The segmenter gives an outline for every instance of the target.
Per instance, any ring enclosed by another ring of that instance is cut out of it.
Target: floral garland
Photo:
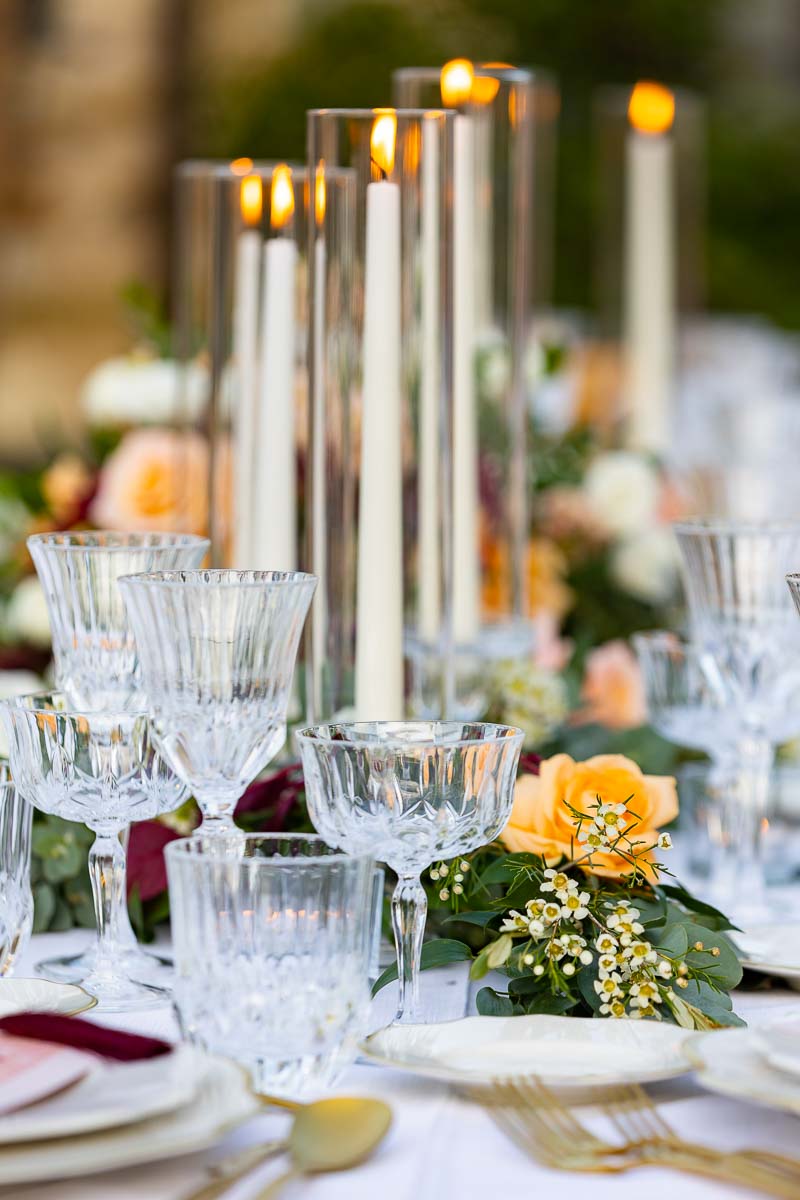
[[[652,818],[653,792],[674,793],[674,780],[643,776],[634,762],[615,755],[600,756],[581,764],[560,754],[519,777],[512,816],[501,838],[506,845],[520,842],[520,822],[529,821],[528,839],[542,847],[541,853],[505,851],[498,843],[454,864],[436,863],[430,873],[441,901],[451,905],[450,923],[481,930],[483,945],[477,950],[462,943],[464,953],[451,952],[452,957],[474,957],[471,973],[477,980],[498,969],[509,978],[505,992],[486,986],[477,996],[478,1011],[487,1015],[555,1013],[668,1020],[687,1028],[700,1029],[739,1024],[728,993],[741,980],[742,970],[733,944],[723,931],[733,927],[723,914],[693,897],[679,885],[660,881],[666,869],[652,857],[655,851],[671,849],[670,834],[647,828],[644,814]],[[566,843],[560,844],[554,832],[555,823]],[[531,789],[540,803],[530,806]],[[677,799],[666,811],[676,815]]]

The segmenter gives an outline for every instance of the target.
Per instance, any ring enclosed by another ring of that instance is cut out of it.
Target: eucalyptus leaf
[[[437,939],[424,943],[422,948],[421,961],[421,970],[432,969],[458,962],[471,960],[473,956],[471,949],[464,943],[453,939]],[[387,984],[397,979],[398,975],[397,964],[393,964],[385,970],[374,984],[372,990],[373,997],[379,993]]]
[[[525,1011],[528,1015],[542,1014],[555,1015],[562,1015],[570,1011],[578,1005],[580,1001],[578,997],[569,996],[564,994],[554,994],[548,991],[530,997],[523,1002]]]
[[[63,932],[73,927],[73,919],[71,909],[64,898],[57,895],[55,909],[49,924],[49,930],[52,932]]]
[[[695,970],[700,969],[720,988],[729,991],[741,981],[743,970],[737,953],[730,939],[722,931],[710,931],[707,927],[688,922],[684,925],[690,947],[701,941],[705,950],[699,951],[690,948],[685,955],[687,964]],[[717,950],[717,954],[712,955],[711,949]]]
[[[725,914],[718,909],[700,900],[680,884],[661,884],[658,888],[659,892],[677,901],[687,909],[717,923],[707,927],[718,929],[734,929],[739,928],[732,924]]]
[[[515,1006],[509,997],[500,993],[489,987],[484,987],[477,994],[475,1002],[478,1014],[484,1016],[504,1017],[515,1015]]]
[[[499,913],[493,910],[485,911],[477,911],[465,911],[448,915],[441,921],[442,925],[446,924],[461,923],[471,924],[484,927],[493,919],[497,918]]]
[[[46,882],[41,882],[33,887],[34,907],[34,915],[33,932],[38,933],[47,931],[56,908],[56,890]]]
[[[670,957],[682,957],[686,954],[689,944],[689,937],[686,926],[676,922],[665,927],[663,933],[659,933],[656,942],[656,948],[663,954]]]
[[[698,1009],[718,1025],[740,1027],[745,1026],[746,1022],[733,1012],[731,998],[723,992],[718,992],[702,981],[690,980],[686,989],[682,989],[678,999]]]
[[[600,997],[594,989],[594,983],[597,978],[597,970],[595,966],[582,969],[577,974],[577,981],[579,990],[584,1000],[595,1013],[599,1012],[602,1001]]]

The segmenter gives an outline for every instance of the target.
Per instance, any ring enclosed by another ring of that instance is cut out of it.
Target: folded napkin
[[[24,1038],[81,1049],[109,1059],[129,1062],[156,1057],[170,1053],[173,1049],[172,1044],[158,1039],[100,1026],[83,1019],[54,1014],[30,1012],[11,1015],[0,1019],[0,1031],[18,1038]]]

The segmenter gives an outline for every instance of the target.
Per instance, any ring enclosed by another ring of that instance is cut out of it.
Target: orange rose
[[[563,857],[575,859],[584,857],[586,850],[578,841],[577,819],[569,809],[574,809],[590,818],[594,816],[598,798],[605,805],[625,805],[625,812],[619,816],[623,828],[634,827],[630,832],[631,839],[644,845],[636,857],[651,862],[651,851],[657,840],[659,827],[673,820],[679,812],[675,778],[645,776],[634,762],[621,755],[599,755],[579,764],[566,754],[559,754],[541,762],[539,775],[522,775],[517,782],[512,813],[500,839],[509,851],[539,854],[552,864]],[[596,852],[586,869],[598,874],[614,877],[630,872],[631,866],[620,853]]]

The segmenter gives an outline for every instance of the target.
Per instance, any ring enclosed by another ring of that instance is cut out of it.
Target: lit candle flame
[[[316,171],[314,201],[316,222],[318,226],[322,226],[325,217],[326,207],[326,198],[325,165],[324,160],[320,159]]]
[[[440,82],[442,101],[445,107],[452,108],[458,107],[470,100],[474,81],[474,72],[472,63],[468,60],[463,58],[450,60],[441,70]]]
[[[290,220],[294,212],[295,204],[291,170],[285,163],[275,167],[272,178],[271,197],[271,211],[270,216],[272,228],[277,229],[285,227]]]
[[[241,157],[234,160],[230,163],[230,168],[233,174],[237,176],[249,175],[253,167],[253,160],[248,157]]]
[[[658,135],[666,132],[672,127],[675,111],[675,102],[673,93],[667,88],[655,82],[643,81],[636,84],[631,94],[628,109],[628,118],[633,128],[638,132],[650,135]]]
[[[485,106],[491,103],[497,95],[501,81],[493,76],[474,75],[470,96],[471,101],[476,104]],[[478,70],[485,69],[513,69],[512,64],[500,62],[479,63]]]
[[[262,180],[259,176],[247,175],[242,178],[240,185],[240,207],[243,220],[247,226],[255,226],[260,222],[262,214],[263,200]]]
[[[394,166],[397,120],[393,110],[376,110],[377,115],[373,123],[370,140],[370,147],[371,159],[383,178],[390,175]]]

